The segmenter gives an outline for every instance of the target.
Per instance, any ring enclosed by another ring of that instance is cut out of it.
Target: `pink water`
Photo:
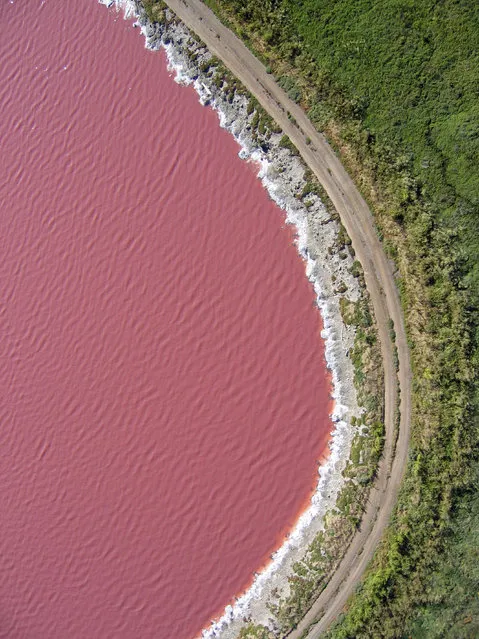
[[[247,585],[296,520],[316,482],[317,460],[325,450],[328,433],[329,388],[320,333],[320,318],[283,214],[269,199],[255,175],[255,167],[239,160],[236,142],[219,127],[214,111],[200,106],[195,91],[177,86],[168,74],[163,54],[146,52],[140,32],[93,1],[18,0],[0,5],[0,205],[0,636],[10,639],[121,638],[190,639]]]

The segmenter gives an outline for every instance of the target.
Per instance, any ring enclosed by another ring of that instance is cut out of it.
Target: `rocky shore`
[[[292,573],[294,564],[303,558],[317,533],[324,528],[324,515],[333,508],[344,480],[342,475],[349,457],[352,442],[358,428],[354,424],[361,413],[354,385],[354,369],[349,354],[354,345],[355,328],[343,322],[340,305],[341,298],[354,303],[361,297],[360,283],[354,272],[354,257],[348,246],[341,241],[342,230],[334,213],[326,208],[316,190],[309,188],[309,180],[303,164],[275,127],[258,126],[258,107],[195,36],[166,9],[163,22],[151,24],[141,2],[133,0],[99,0],[105,6],[115,5],[143,31],[148,49],[165,49],[171,69],[179,83],[193,84],[202,103],[210,105],[218,113],[220,125],[232,133],[241,146],[240,157],[258,164],[258,175],[273,200],[284,210],[286,221],[296,229],[296,247],[305,264],[306,275],[314,287],[318,306],[323,319],[327,362],[332,378],[334,405],[329,457],[318,470],[317,488],[309,507],[301,516],[292,534],[274,554],[265,570],[256,576],[250,588],[225,609],[223,616],[202,632],[204,638],[220,637],[226,639],[236,637],[245,619],[274,628],[275,620],[268,605],[288,596],[289,586],[288,578]]]

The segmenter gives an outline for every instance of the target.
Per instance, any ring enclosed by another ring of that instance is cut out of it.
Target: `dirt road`
[[[386,434],[385,451],[361,526],[333,577],[296,630],[290,634],[290,639],[299,639],[314,620],[320,618],[308,634],[308,639],[313,639],[321,634],[341,611],[362,575],[389,521],[406,465],[410,425],[410,401],[411,373],[408,347],[400,302],[391,267],[380,244],[369,208],[326,140],[313,126],[301,108],[289,99],[265,68],[230,30],[223,26],[209,9],[199,0],[166,0],[166,4],[186,25],[202,39],[211,51],[220,59],[257,99],[293,142],[306,163],[316,175],[335,207],[351,239],[357,258],[361,262],[377,321],[385,374],[385,414]],[[392,344],[389,333],[389,318],[394,322],[399,362],[399,373],[395,369]],[[395,416],[399,385],[400,395],[400,426],[395,449]]]

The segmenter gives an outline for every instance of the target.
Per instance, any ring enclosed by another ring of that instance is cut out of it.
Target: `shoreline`
[[[349,252],[344,256],[335,248],[340,227],[315,194],[308,196],[308,207],[297,198],[306,183],[303,164],[290,150],[281,146],[282,133],[271,133],[262,149],[251,125],[252,113],[248,113],[248,98],[236,91],[231,101],[226,96],[225,90],[216,86],[208,68],[202,69],[202,64],[213,58],[203,45],[198,43],[183,24],[171,22],[168,26],[150,25],[143,9],[133,0],[99,0],[101,4],[123,9],[126,18],[136,18],[150,49],[165,48],[170,70],[176,73],[176,81],[182,84],[193,84],[201,103],[211,105],[218,114],[220,125],[232,134],[241,147],[240,158],[256,163],[259,168],[258,176],[271,197],[285,213],[286,221],[296,229],[296,248],[305,265],[306,276],[313,285],[324,328],[321,334],[324,343],[328,372],[331,377],[333,406],[329,444],[329,455],[319,467],[317,487],[308,507],[299,517],[290,535],[272,555],[266,567],[254,577],[252,585],[236,599],[235,604],[226,607],[222,616],[201,632],[203,639],[218,637],[229,639],[237,635],[244,616],[270,626],[272,621],[267,604],[276,589],[283,598],[289,593],[288,579],[294,563],[303,558],[316,534],[324,528],[324,517],[334,506],[343,480],[342,473],[348,460],[353,437],[359,430],[351,424],[352,418],[361,416],[353,383],[354,375],[353,365],[347,354],[353,346],[355,330],[343,323],[339,301],[342,297],[354,302],[360,297],[359,283],[350,272],[354,258]],[[347,290],[338,291],[341,286]]]
[[[252,573],[245,587],[234,595],[233,599],[236,603],[250,591],[259,575],[269,568],[273,557],[291,535],[295,529],[301,516],[309,509],[312,499],[316,493],[316,486],[303,501],[299,514],[292,525],[285,528],[286,533],[279,533],[277,536],[278,542],[275,550],[265,557],[261,565]],[[217,633],[216,626],[221,618],[225,616],[225,611],[236,604],[230,604],[220,607],[217,612],[213,614],[210,622],[212,626],[203,628],[200,634],[196,635],[190,639],[203,639],[211,637],[221,639],[225,637],[233,639],[238,639],[238,633],[242,627],[233,626],[231,629],[227,627],[222,627],[218,634],[208,634],[214,627]],[[318,473],[329,458],[330,452],[331,434],[330,432],[325,447],[319,459]],[[242,626],[246,617],[250,618],[251,614],[246,614],[245,617],[239,619]],[[261,606],[265,603],[260,593]],[[262,624],[266,625],[265,619]],[[272,613],[268,613],[270,617]]]

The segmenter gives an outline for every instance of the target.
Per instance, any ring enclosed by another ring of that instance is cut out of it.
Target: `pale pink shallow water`
[[[0,147],[0,636],[10,639],[123,638],[189,639],[243,589],[296,520],[316,482],[317,460],[325,450],[330,406],[318,310],[313,308],[313,292],[280,211],[268,198],[251,166],[239,160],[236,142],[218,126],[216,114],[200,106],[193,90],[178,87],[167,73],[163,54],[148,53],[137,30],[91,0],[68,2],[58,0],[15,2],[0,5]]]

